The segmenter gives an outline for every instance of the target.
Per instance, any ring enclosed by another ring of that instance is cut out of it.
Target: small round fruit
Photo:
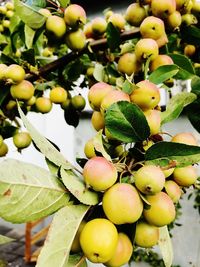
[[[118,71],[129,76],[133,74],[138,72],[140,70],[141,66],[141,65],[137,60],[135,53],[131,52],[128,52],[120,56],[117,66]]]
[[[116,13],[114,13],[110,15],[108,19],[108,22],[111,22],[114,26],[120,30],[120,31],[124,29],[125,25],[125,21],[126,22],[122,14]]]
[[[27,101],[26,100],[26,105],[29,106],[30,106],[34,105],[36,101],[36,97],[34,96],[33,96]]]
[[[159,54],[155,59],[151,61],[150,66],[150,70],[153,71],[157,69],[159,67],[165,65],[169,65],[173,64],[173,61],[171,57],[167,55],[163,54]]]
[[[102,203],[104,212],[109,220],[118,225],[128,223],[133,223],[137,221],[140,217],[142,213],[143,209],[143,203],[138,193],[137,189],[133,186],[129,184],[125,183],[116,183],[111,187],[104,193]]]
[[[4,141],[0,147],[0,157],[4,157],[8,152],[8,147],[6,143]]]
[[[27,148],[31,143],[32,140],[30,134],[27,132],[20,132],[16,133],[13,137],[13,142],[15,146],[19,149]]]
[[[97,111],[94,111],[92,114],[91,121],[92,125],[96,131],[98,131],[104,128],[105,126],[105,122],[104,117],[101,112]]]
[[[52,107],[52,103],[50,99],[46,97],[38,97],[36,100],[35,104],[36,108],[37,111],[43,113],[47,113],[51,111]]]
[[[88,159],[92,158],[96,156],[95,151],[94,145],[93,143],[93,139],[89,139],[85,144],[84,148],[84,152],[85,154]]]
[[[5,78],[5,74],[7,67],[7,65],[2,63],[0,65],[0,80],[4,79]]]
[[[12,110],[17,107],[17,102],[13,100],[9,100],[7,104],[6,105],[6,110],[8,111]]]
[[[158,243],[159,237],[159,228],[144,221],[141,221],[136,224],[136,229],[135,234],[134,241],[136,245],[145,248],[150,248],[154,246]]]
[[[52,16],[51,15],[50,9],[49,11],[47,8],[46,8],[42,8],[38,10],[39,13],[46,17]]]
[[[86,37],[84,33],[81,29],[79,29],[75,31],[68,32],[66,36],[66,43],[69,48],[74,51],[79,51],[83,49],[85,47],[86,43]]]
[[[14,83],[19,83],[23,81],[25,77],[25,73],[24,69],[20,66],[16,64],[12,64],[6,68],[5,73],[5,78],[10,80]]]
[[[193,134],[189,132],[181,132],[183,133],[179,133],[173,136],[171,140],[171,142],[174,142],[181,143],[189,145],[193,145],[197,146],[197,144],[198,146],[197,141]]]
[[[133,247],[132,243],[129,238],[125,233],[121,232],[118,235],[118,240],[116,249],[114,254],[110,260],[104,264],[105,266],[110,267],[119,267],[129,262],[133,252]]]
[[[188,44],[184,47],[184,55],[188,56],[186,57],[191,57],[195,54],[196,50],[196,47],[194,45]]]
[[[137,26],[136,27],[140,26],[141,22],[143,21],[147,14],[146,15],[146,11],[144,7],[138,3],[131,3],[126,10],[125,14],[125,18],[128,23],[133,26]]]
[[[94,18],[91,22],[92,32],[96,35],[101,35],[105,33],[107,27],[107,23],[105,19],[101,17],[98,17]]]
[[[55,87],[51,89],[49,99],[50,97],[51,102],[54,103],[59,104],[63,102],[67,99],[67,92],[64,88],[57,86],[59,87]]]
[[[103,191],[107,189],[113,185],[116,182],[118,173],[116,168],[114,164],[103,157],[97,156],[88,160],[83,169],[83,176],[86,184],[90,186],[96,191]]]
[[[7,8],[4,6],[0,6],[0,14],[1,14],[5,15],[7,11]]]
[[[159,192],[163,189],[165,182],[165,177],[163,172],[160,167],[159,167],[152,165],[144,165],[138,170],[136,172],[134,176],[135,185],[138,189],[140,191],[145,194],[154,194]]]
[[[50,32],[54,34],[57,38],[60,38],[64,36],[66,32],[66,25],[64,19],[60,17],[55,15],[52,15],[48,17],[46,21],[46,29]]]
[[[190,165],[185,167],[175,168],[175,169],[173,173],[173,178],[176,183],[181,186],[188,187],[194,184],[196,181],[198,177],[197,169],[193,166]]]
[[[86,103],[85,99],[82,95],[78,94],[80,95],[73,96],[71,99],[71,103],[74,108],[75,109],[80,111],[84,109],[86,105]]]
[[[179,200],[182,194],[182,191],[180,187],[176,182],[172,180],[169,180],[165,182],[165,187],[164,185],[165,189],[166,193],[167,193],[174,203],[177,203]]]
[[[86,13],[82,6],[76,4],[72,4],[68,6],[67,6],[64,12],[64,19],[67,26],[74,28],[80,27],[81,24],[85,24],[86,22]]]
[[[138,61],[143,61],[148,59],[149,57],[152,60],[156,58],[158,56],[159,52],[159,50],[158,45],[156,41],[150,38],[143,38],[145,39],[141,39],[136,43],[135,47],[135,51],[136,57]]]
[[[5,6],[7,9],[8,10],[14,10],[14,4],[11,2],[7,2],[5,5]]]
[[[6,19],[2,21],[2,24],[4,28],[9,28],[10,26],[10,20],[7,19],[6,21]]]
[[[167,225],[174,221],[176,213],[175,207],[174,204],[172,200],[167,194],[163,192],[160,192],[154,195],[148,195],[147,194],[146,199],[150,204],[151,205],[149,209],[144,209],[143,213],[144,217],[148,223],[160,227]]]
[[[145,110],[144,114],[148,123],[150,129],[150,133],[151,135],[155,135],[159,133],[160,132],[161,120],[161,112],[159,110],[151,109],[146,111]]]
[[[76,253],[80,252],[81,250],[80,239],[80,235],[83,229],[86,224],[86,221],[84,220],[82,221],[81,222],[79,226],[73,241],[72,244],[71,248],[71,252]]]
[[[84,254],[91,262],[96,263],[104,263],[111,259],[115,252],[117,246],[118,238],[118,233],[116,228],[114,224],[108,220],[103,218],[96,218],[86,223],[80,235],[80,244]]]
[[[23,81],[15,85],[12,85],[10,88],[10,90],[11,96],[15,99],[28,101],[34,94],[35,89],[32,83],[26,80],[23,80]]]
[[[15,13],[11,10],[8,10],[5,15],[6,15],[7,18],[12,18],[14,14]]]

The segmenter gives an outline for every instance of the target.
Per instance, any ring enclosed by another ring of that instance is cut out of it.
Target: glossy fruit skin
[[[7,65],[6,64],[2,64],[1,62],[0,67],[0,80],[4,79],[5,78],[5,74],[7,67]]]
[[[23,80],[23,81],[15,85],[13,85],[10,87],[10,91],[11,95],[14,99],[22,100],[26,100],[26,101],[30,99],[34,94],[35,89],[32,83],[26,80]]]
[[[86,22],[86,13],[82,6],[76,4],[72,4],[68,6],[67,6],[64,12],[64,18],[65,22],[69,27],[76,28],[80,26],[81,24],[85,24]]]
[[[5,73],[5,75],[4,73],[6,79],[10,79],[13,83],[19,83],[23,81],[25,77],[25,73],[24,69],[20,66],[16,64],[12,64],[6,68]]]
[[[135,48],[135,53],[138,61],[143,61],[148,59],[149,57],[152,60],[156,58],[158,56],[159,52],[158,44],[157,43],[154,39],[150,38],[143,38],[145,39],[141,39],[136,43]]]
[[[50,32],[54,34],[57,38],[59,38],[63,37],[66,32],[66,25],[64,19],[60,17],[55,15],[52,15],[48,17],[46,21],[46,29]]]
[[[47,113],[51,111],[52,107],[52,103],[50,99],[46,97],[38,97],[36,100],[35,104],[36,108],[37,111],[43,113]]]
[[[145,8],[138,3],[133,3],[129,5],[125,12],[125,18],[126,20],[130,25],[138,27],[147,15],[146,12]]]
[[[161,122],[161,112],[158,110],[153,109],[149,109],[144,112],[144,114],[148,123],[150,130],[150,134],[153,135],[158,134],[160,132]]]
[[[80,235],[83,229],[86,224],[86,221],[83,220],[83,222],[82,220],[79,226],[73,241],[72,244],[71,249],[70,251],[74,253],[77,253],[81,251],[80,239]]]
[[[165,177],[162,171],[159,167],[152,165],[144,165],[139,170],[138,169],[134,175],[135,186],[136,186],[138,190],[145,194],[154,194],[159,192],[163,189],[165,182]]]
[[[189,132],[182,132],[180,133],[179,133],[173,136],[171,140],[171,142],[174,142],[181,143],[189,145],[193,145],[197,146],[197,144],[198,146],[197,141],[193,134]]]
[[[13,142],[15,146],[19,149],[27,148],[31,143],[32,140],[30,134],[27,132],[18,132],[20,133],[16,133],[13,137]]]
[[[135,53],[131,52],[129,52],[120,56],[119,60],[118,61],[117,67],[118,71],[129,76],[133,74],[138,72],[141,68],[141,64],[138,61],[136,57]]]
[[[142,22],[140,26],[140,32],[143,38],[150,38],[156,40],[163,36],[165,33],[165,26],[163,20],[160,19],[160,18],[153,16],[147,16]]]
[[[137,88],[135,90],[134,89],[130,96],[131,102],[132,102],[138,105],[141,109],[146,110],[155,108],[159,103],[160,101],[160,93],[158,87],[154,84],[150,82],[147,80],[143,80],[136,84]]]
[[[198,177],[197,170],[194,166],[189,165],[189,166],[177,168],[176,167],[173,173],[173,178],[176,183],[181,186],[188,187],[194,184],[196,181]]]
[[[104,212],[109,220],[118,225],[126,223],[132,223],[137,221],[140,217],[142,213],[143,209],[143,203],[135,187],[129,184],[125,183],[116,183],[104,193],[102,203]]]
[[[180,12],[176,10],[176,11],[171,14],[167,17],[167,25],[169,29],[175,29],[179,27],[180,27],[180,26],[182,22],[182,18]]]
[[[0,137],[0,147],[3,143],[3,138],[1,134]]]
[[[98,36],[104,34],[106,30],[107,24],[106,20],[104,18],[100,17],[98,17],[94,18],[91,22],[91,25],[93,34]]]
[[[175,12],[176,8],[176,1],[174,0],[160,0],[159,2],[156,0],[152,0],[151,3],[151,9],[153,14],[158,17],[165,18],[174,12]]]
[[[72,105],[75,109],[80,111],[84,109],[86,105],[86,103],[85,98],[81,95],[75,95],[77,96],[73,96],[71,99],[71,103]]]
[[[96,218],[86,223],[80,235],[80,241],[81,247],[85,256],[92,262],[95,263],[104,263],[111,259],[116,250],[118,239],[118,233],[116,228],[114,224],[108,220],[103,218]]]
[[[134,243],[138,246],[145,248],[150,248],[154,246],[158,243],[159,237],[159,228],[144,221],[139,221],[136,225],[136,230],[134,239]]]
[[[196,50],[196,47],[194,45],[188,44],[184,47],[184,55],[189,56],[187,57],[191,57],[195,54]]]
[[[125,20],[122,14],[116,13],[114,13],[110,15],[108,19],[108,22],[110,22],[117,28],[121,31],[124,29],[125,25]]]
[[[93,157],[87,161],[88,162],[84,165],[83,172],[83,177],[85,181],[86,184],[90,186],[96,191],[103,191],[107,189],[113,185],[116,181],[118,175],[117,170],[114,164],[103,157],[98,156],[94,157]]]
[[[92,115],[91,120],[92,125],[96,131],[98,131],[104,128],[105,126],[105,122],[104,117],[100,111],[94,111]]]
[[[180,187],[175,181],[171,180],[167,180],[165,183],[165,187],[164,185],[165,189],[166,193],[167,193],[174,203],[177,203],[179,200],[182,194],[182,191]]]
[[[93,143],[93,139],[89,139],[85,144],[84,148],[84,152],[85,154],[88,159],[92,158],[96,156],[95,151],[94,145]]]
[[[171,169],[163,170],[163,172],[165,176],[165,178],[167,178],[172,175],[172,174],[174,170],[174,168],[169,168]]]
[[[92,86],[90,88],[88,93],[88,97],[89,103],[92,108],[93,109],[98,111],[99,110],[100,110],[101,103],[106,94],[112,90],[113,90],[113,87],[110,85],[104,82],[99,82],[97,83],[96,83]]]
[[[0,147],[0,157],[2,157],[6,156],[6,155],[8,152],[8,147],[6,143],[4,141]]]
[[[169,65],[173,64],[173,61],[171,57],[167,55],[163,54],[159,54],[155,59],[151,61],[150,66],[150,70],[153,71],[157,69],[159,67],[165,65]]]
[[[39,13],[46,17],[47,17],[51,16],[51,12],[46,8],[42,8],[38,10]]]
[[[51,89],[49,99],[50,97],[51,102],[56,104],[60,104],[66,100],[67,98],[67,92],[64,88],[57,86],[59,87],[55,87]]]
[[[129,262],[133,252],[133,247],[132,243],[129,238],[125,233],[121,232],[118,235],[118,240],[117,247],[114,254],[110,260],[104,264],[105,266],[110,267],[119,267]]]
[[[176,213],[174,204],[170,197],[165,193],[164,192],[160,192],[154,195],[147,195],[146,198],[149,203],[150,203],[151,207],[148,209],[144,209],[143,214],[146,221],[150,224],[160,227],[167,225],[174,221]]]
[[[68,34],[67,32],[66,39],[65,38],[66,42],[66,43],[69,48],[74,51],[79,51],[83,49],[85,47],[86,43],[86,37],[84,33],[81,29],[77,29],[79,30],[69,32]]]

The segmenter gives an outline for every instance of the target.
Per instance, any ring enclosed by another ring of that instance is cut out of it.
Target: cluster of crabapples
[[[0,33],[2,33],[7,30],[10,26],[10,20],[13,16],[14,14],[14,4],[11,2],[5,2],[1,5],[0,6]]]

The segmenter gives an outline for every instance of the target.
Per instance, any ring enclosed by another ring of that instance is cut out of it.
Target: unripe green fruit
[[[84,152],[85,154],[88,159],[92,158],[96,156],[95,151],[94,145],[93,143],[93,139],[89,139],[85,144],[84,148]]]
[[[85,24],[86,22],[86,14],[84,9],[79,5],[75,4],[70,4],[72,5],[67,6],[64,12],[64,19],[67,26],[74,28],[74,27],[76,28],[80,26],[81,24]]]
[[[67,32],[66,39],[66,43],[68,47],[72,50],[79,51],[83,49],[85,47],[86,43],[86,37],[84,33],[81,29],[77,29],[79,30],[69,32],[68,34]]]
[[[36,101],[36,97],[34,96],[33,96],[27,101],[26,102],[27,106],[33,106],[34,105]]]
[[[169,196],[164,192],[160,192],[154,195],[148,195],[147,194],[146,199],[150,204],[151,205],[149,209],[144,209],[143,213],[144,217],[148,223],[156,226],[161,227],[169,224],[174,221],[176,213],[175,207],[173,202]]]
[[[74,108],[75,109],[80,111],[84,109],[86,105],[86,103],[85,99],[82,95],[78,94],[80,95],[73,96],[71,99],[71,103]]]
[[[83,171],[83,175],[85,183],[90,186],[96,191],[103,191],[107,189],[113,185],[116,182],[118,174],[117,175],[117,170],[114,164],[103,157],[98,156],[94,157],[93,157],[87,161],[87,162],[84,166]]]
[[[145,194],[154,194],[159,192],[163,189],[165,182],[165,177],[162,171],[159,167],[152,165],[146,165],[137,170],[134,176],[135,185],[138,189],[140,191]]]
[[[20,66],[16,64],[12,64],[6,68],[5,73],[5,78],[10,80],[14,83],[19,83],[23,81],[25,77],[25,73],[24,69]]]
[[[67,98],[64,102],[61,103],[61,108],[65,110],[66,110],[70,109],[71,105],[71,99]]]
[[[180,187],[176,182],[172,180],[169,180],[165,182],[165,187],[164,185],[165,189],[166,193],[167,193],[174,203],[177,203],[179,200],[182,194],[182,191]]]
[[[142,215],[143,207],[143,203],[135,187],[129,184],[125,183],[116,183],[111,187],[104,193],[102,203],[104,212],[109,220],[118,225],[128,223],[133,223],[137,221],[140,217]]]
[[[14,10],[14,4],[11,2],[7,2],[5,5],[5,6],[7,9],[8,10]]]
[[[5,64],[0,64],[0,80],[4,79],[5,78],[5,74],[7,67],[7,65]]]
[[[6,110],[10,111],[11,110],[12,110],[17,107],[17,105],[16,101],[12,100],[9,100],[7,104],[6,105]]]
[[[19,149],[27,148],[31,143],[32,140],[30,134],[27,132],[18,132],[20,133],[16,133],[13,137],[13,142],[15,146]]]
[[[42,52],[42,56],[47,57],[51,57],[53,54],[52,50],[48,47],[45,47]]]
[[[80,241],[81,247],[85,256],[92,262],[95,263],[104,263],[110,260],[114,253],[116,249],[118,240],[118,233],[116,228],[114,224],[108,220],[103,218],[97,218],[87,222],[82,231],[80,235]]]
[[[173,136],[171,140],[171,142],[183,143],[184,144],[197,146],[197,144],[198,146],[197,141],[193,134],[189,132],[181,132],[183,133],[179,133]]]
[[[81,252],[80,237],[80,235],[83,229],[86,224],[86,221],[82,220],[84,221],[81,221],[81,222],[75,236],[73,241],[72,244],[71,248],[71,252],[76,253]]]
[[[52,15],[48,17],[46,21],[46,29],[51,32],[58,38],[59,38],[63,37],[66,32],[66,25],[64,19],[60,17],[55,15]]]
[[[141,68],[141,65],[137,60],[135,53],[127,52],[129,53],[126,53],[121,56],[120,56],[117,67],[119,72],[126,74],[129,76],[133,74],[138,72]]]
[[[194,184],[195,184],[196,181],[198,177],[197,170],[194,166],[188,166],[184,167],[176,168],[175,169],[173,173],[173,178],[176,183],[181,186],[188,187]]]
[[[50,92],[50,96],[49,97],[52,103],[59,104],[63,102],[67,99],[67,91],[63,88],[58,86],[53,88],[52,88]]]
[[[4,6],[0,6],[0,13],[4,15],[6,14],[7,10],[8,9]]]
[[[7,18],[12,18],[14,14],[15,13],[11,10],[6,11],[6,14],[5,14]]]
[[[0,32],[1,34],[4,30],[4,28],[2,24],[0,24]]]
[[[135,48],[135,54],[138,61],[143,61],[148,59],[149,57],[152,60],[156,58],[158,56],[159,52],[159,50],[158,45],[156,41],[150,38],[143,38],[145,39],[141,39],[136,43]]]
[[[159,228],[144,221],[141,221],[136,224],[136,229],[135,234],[134,241],[136,245],[145,248],[150,248],[154,246],[158,243],[159,237]]]
[[[8,147],[6,143],[4,141],[0,147],[0,157],[4,157],[8,152]]]
[[[52,103],[50,99],[46,97],[38,97],[36,100],[35,104],[36,108],[37,111],[43,113],[47,113],[51,111],[52,107]]]
[[[101,35],[105,33],[107,27],[107,23],[105,19],[100,17],[98,17],[94,18],[91,22],[91,25],[93,33],[96,35]]]
[[[128,236],[124,233],[120,232],[118,235],[118,240],[116,249],[111,259],[107,262],[104,265],[108,267],[118,267],[128,263],[132,255],[133,251],[133,246]]]
[[[11,95],[14,99],[23,100],[29,100],[34,94],[35,89],[32,83],[26,80],[23,80],[23,81],[15,85],[13,85],[10,87],[10,91]]]
[[[10,20],[4,20],[3,19],[2,24],[4,28],[9,28],[10,26]]]
[[[105,122],[104,117],[101,112],[97,111],[94,111],[92,115],[91,120],[92,125],[96,131],[98,131],[104,128],[105,126]]]
[[[138,3],[134,3],[129,5],[125,13],[125,18],[128,23],[133,26],[140,26],[141,22],[143,21],[147,14],[145,8]]]
[[[193,25],[198,23],[198,21],[195,15],[189,13],[185,13],[187,14],[182,15],[182,24],[184,24],[188,26]]]

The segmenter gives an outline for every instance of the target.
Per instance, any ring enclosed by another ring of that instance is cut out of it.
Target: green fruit
[[[180,187],[176,182],[172,180],[169,180],[165,182],[165,187],[164,185],[165,189],[166,193],[167,193],[174,203],[177,203],[179,200],[182,194],[182,191]]]
[[[3,27],[5,28],[9,28],[10,26],[10,20],[8,20],[4,19],[2,22]]]
[[[10,80],[14,83],[18,83],[17,84],[23,81],[25,77],[25,73],[24,69],[20,66],[16,64],[12,64],[6,68],[5,73],[5,78]]]
[[[95,263],[104,263],[110,260],[114,254],[116,250],[118,239],[118,233],[116,228],[114,224],[108,220],[106,219],[101,218],[97,218],[87,222],[82,231],[80,235],[80,241],[81,247],[85,256],[92,262]]]
[[[131,3],[126,10],[125,14],[125,18],[128,23],[133,26],[140,26],[141,23],[147,15],[146,12],[145,8],[138,3]]]
[[[8,10],[14,10],[14,4],[11,2],[6,2],[5,6],[7,9]]]
[[[51,89],[49,99],[50,97],[51,102],[56,104],[60,104],[66,100],[67,98],[67,92],[64,88],[57,86],[59,87],[55,87]]]
[[[80,111],[84,109],[86,105],[86,103],[85,98],[81,95],[75,95],[77,96],[73,96],[71,99],[71,103],[74,108],[75,109]]]
[[[134,240],[134,243],[138,246],[145,248],[150,248],[154,246],[158,243],[159,237],[159,228],[144,221],[141,221],[136,224],[136,228]]]
[[[65,22],[69,27],[76,28],[81,27],[79,26],[86,23],[86,14],[84,9],[79,5],[75,4],[72,4],[67,6],[64,12],[64,18]]]
[[[137,170],[136,173],[134,175],[135,186],[139,189],[138,190],[145,194],[154,194],[159,192],[163,189],[165,182],[165,178],[164,174],[160,168],[161,167],[159,167],[152,165],[146,165]]]
[[[7,10],[8,9],[4,6],[0,6],[0,13],[4,15],[6,14]]]
[[[149,203],[150,204],[150,208],[148,209],[144,209],[143,214],[146,221],[150,224],[160,227],[167,225],[174,221],[176,213],[175,207],[173,202],[169,196],[165,193],[164,192],[160,192],[154,195],[146,195],[146,199]]]
[[[117,170],[114,164],[103,157],[97,156],[93,157],[87,161],[87,162],[84,166],[83,171],[83,175],[85,183],[91,187],[96,191],[103,191],[107,189],[113,185],[116,181],[118,176]]]
[[[5,14],[7,18],[12,18],[14,14],[15,13],[11,10],[6,11],[6,14]]]
[[[89,139],[85,144],[84,148],[84,152],[86,156],[88,159],[92,158],[96,156],[95,151],[93,140],[94,139]]]
[[[60,38],[64,36],[66,32],[66,25],[64,19],[60,17],[55,15],[52,15],[48,17],[46,21],[46,27],[47,31],[51,32],[52,33],[58,38]]]
[[[8,152],[8,147],[6,143],[4,141],[0,147],[0,157],[4,157]]]
[[[105,19],[101,17],[97,17],[95,18],[91,21],[91,25],[92,31],[94,35],[101,35],[105,33],[107,27],[107,23]]]
[[[31,143],[32,140],[30,134],[27,132],[18,132],[20,133],[16,133],[13,137],[13,142],[15,146],[19,149],[27,148]]]
[[[35,89],[32,83],[26,80],[23,80],[23,81],[15,85],[13,85],[10,87],[10,91],[11,95],[14,99],[23,100],[27,100],[31,99],[34,94]]]
[[[66,36],[66,43],[68,47],[72,50],[79,51],[83,49],[85,47],[86,43],[86,37],[84,33],[81,29],[79,29],[75,31],[68,32]]]
[[[129,238],[125,233],[121,232],[118,235],[118,240],[116,249],[113,256],[112,257],[109,261],[104,264],[105,266],[112,267],[119,267],[129,262],[133,252],[133,246]]]
[[[3,143],[3,138],[1,134],[0,137],[0,148]]]
[[[195,184],[196,181],[198,177],[197,170],[194,166],[185,166],[187,167],[183,167],[175,168],[175,169],[173,173],[173,178],[176,183],[181,186],[188,187],[194,184]]]
[[[43,113],[47,113],[51,111],[52,107],[52,103],[50,99],[46,97],[38,97],[36,100],[35,104],[36,108],[37,111]]]
[[[143,209],[143,203],[135,187],[129,184],[125,183],[117,183],[111,187],[104,193],[102,201],[103,209],[108,219],[114,223],[115,224],[119,224],[117,225],[128,223],[133,223],[135,222],[141,217]]]

